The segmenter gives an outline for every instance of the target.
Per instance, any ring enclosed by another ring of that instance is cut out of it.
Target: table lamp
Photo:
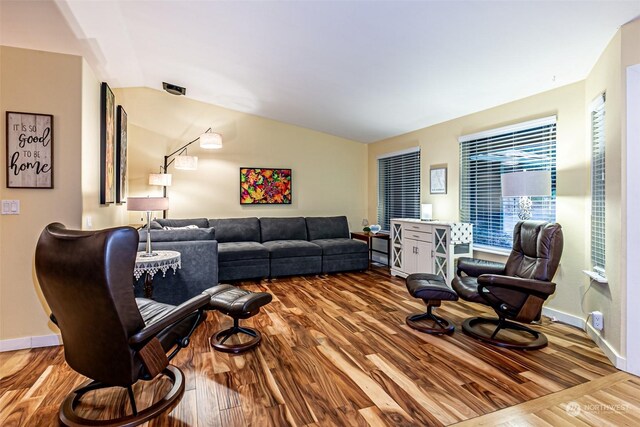
[[[522,171],[517,172],[502,174],[501,179],[502,197],[519,197],[519,208],[518,217],[522,220],[527,220],[531,218],[531,212],[532,204],[531,197],[536,197],[551,196],[551,171]]]
[[[127,211],[146,211],[147,215],[147,236],[145,253],[140,256],[147,257],[157,256],[157,253],[152,253],[151,246],[151,236],[150,232],[151,214],[154,211],[160,211],[167,210],[169,206],[169,199],[165,197],[129,197],[127,200]]]
[[[431,221],[432,219],[432,204],[421,204],[421,210],[420,219],[423,221]]]

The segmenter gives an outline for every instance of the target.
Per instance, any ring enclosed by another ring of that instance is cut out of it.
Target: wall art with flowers
[[[291,204],[292,195],[291,180],[291,169],[257,168],[252,168],[244,167],[240,169],[240,204]]]

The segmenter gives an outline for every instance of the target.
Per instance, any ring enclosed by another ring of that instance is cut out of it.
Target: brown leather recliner
[[[489,305],[497,313],[498,319],[477,317],[466,319],[462,325],[464,332],[476,338],[503,347],[529,350],[542,348],[547,345],[548,341],[545,335],[521,324],[513,322],[529,323],[540,319],[543,302],[555,292],[556,284],[551,281],[557,270],[563,249],[563,237],[561,224],[538,221],[519,221],[514,228],[513,247],[506,264],[470,258],[459,258],[457,268],[457,276],[452,281],[452,287],[463,300]]]
[[[127,388],[132,414],[110,420],[110,425],[137,425],[173,408],[184,394],[184,376],[181,370],[168,363],[180,349],[188,345],[191,334],[203,318],[203,312],[211,297],[200,294],[177,307],[142,298],[135,299],[133,288],[133,274],[139,235],[132,227],[122,227],[96,231],[70,231],[58,222],[47,226],[41,234],[36,249],[35,262],[37,278],[45,298],[52,312],[51,319],[60,328],[66,361],[74,370],[91,379],[68,395],[60,406],[59,421],[66,425],[104,425],[109,421],[84,418],[76,413],[77,405],[84,394],[96,389],[117,386]],[[150,380],[162,373],[173,383],[168,393],[146,409],[137,411],[132,385],[139,380]]]

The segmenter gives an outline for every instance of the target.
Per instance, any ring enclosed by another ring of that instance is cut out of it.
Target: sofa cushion
[[[336,255],[358,253],[368,253],[368,246],[366,242],[347,238],[335,238],[333,239],[323,239],[313,240],[312,243],[316,244],[322,248],[322,252],[324,256],[329,255]]]
[[[156,230],[152,228],[151,232],[151,241],[153,247],[153,242],[190,241],[211,240],[216,240],[216,234],[214,228],[197,228],[193,229]],[[147,235],[147,229],[142,229],[137,232],[139,232],[140,241],[142,242],[146,241]]]
[[[262,244],[269,250],[270,256],[272,259],[277,258],[287,258],[311,256],[322,256],[322,249],[316,244],[303,240],[275,240],[273,241],[266,242]]]
[[[260,218],[260,223],[262,242],[282,240],[301,240],[306,241],[307,240],[306,220],[302,217],[292,217],[288,218]]]
[[[348,223],[346,216],[337,216],[333,217],[306,217],[306,223],[309,241],[322,239],[343,238],[350,238],[350,233]]]
[[[209,226],[214,227],[216,231],[216,237],[219,243],[234,242],[261,242],[260,231],[260,224],[258,218],[254,217],[250,217],[247,218],[209,219]]]
[[[218,244],[218,258],[220,262],[241,260],[269,258],[269,252],[267,248],[261,244],[256,242],[226,242]]]
[[[193,219],[156,219],[155,222],[159,223],[163,227],[183,227],[189,225],[195,225],[200,228],[206,228],[210,227],[209,222],[206,218],[195,218]]]

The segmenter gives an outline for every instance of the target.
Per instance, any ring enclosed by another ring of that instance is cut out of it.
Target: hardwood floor
[[[174,411],[148,423],[154,426],[442,426],[519,425],[552,426],[569,425],[640,425],[640,378],[615,369],[597,347],[580,330],[544,319],[540,329],[549,337],[549,347],[528,353],[487,346],[463,334],[458,326],[453,336],[438,337],[414,331],[404,324],[405,315],[425,309],[421,301],[410,298],[401,279],[391,278],[383,268],[361,273],[340,274],[323,277],[298,277],[240,284],[246,289],[272,292],[274,301],[246,323],[263,331],[262,346],[241,356],[212,351],[207,338],[232,320],[218,313],[208,313],[207,320],[197,331],[189,348],[182,351],[173,362],[186,373],[186,393]],[[66,366],[61,346],[0,353],[0,426],[57,425],[57,410],[64,396],[85,379]],[[106,416],[111,408],[129,411],[125,391],[109,390],[87,395],[85,408],[97,416]],[[445,303],[436,311],[459,326],[462,320],[483,311],[480,306],[463,302]],[[140,407],[154,399],[154,383],[138,384],[135,388]]]

